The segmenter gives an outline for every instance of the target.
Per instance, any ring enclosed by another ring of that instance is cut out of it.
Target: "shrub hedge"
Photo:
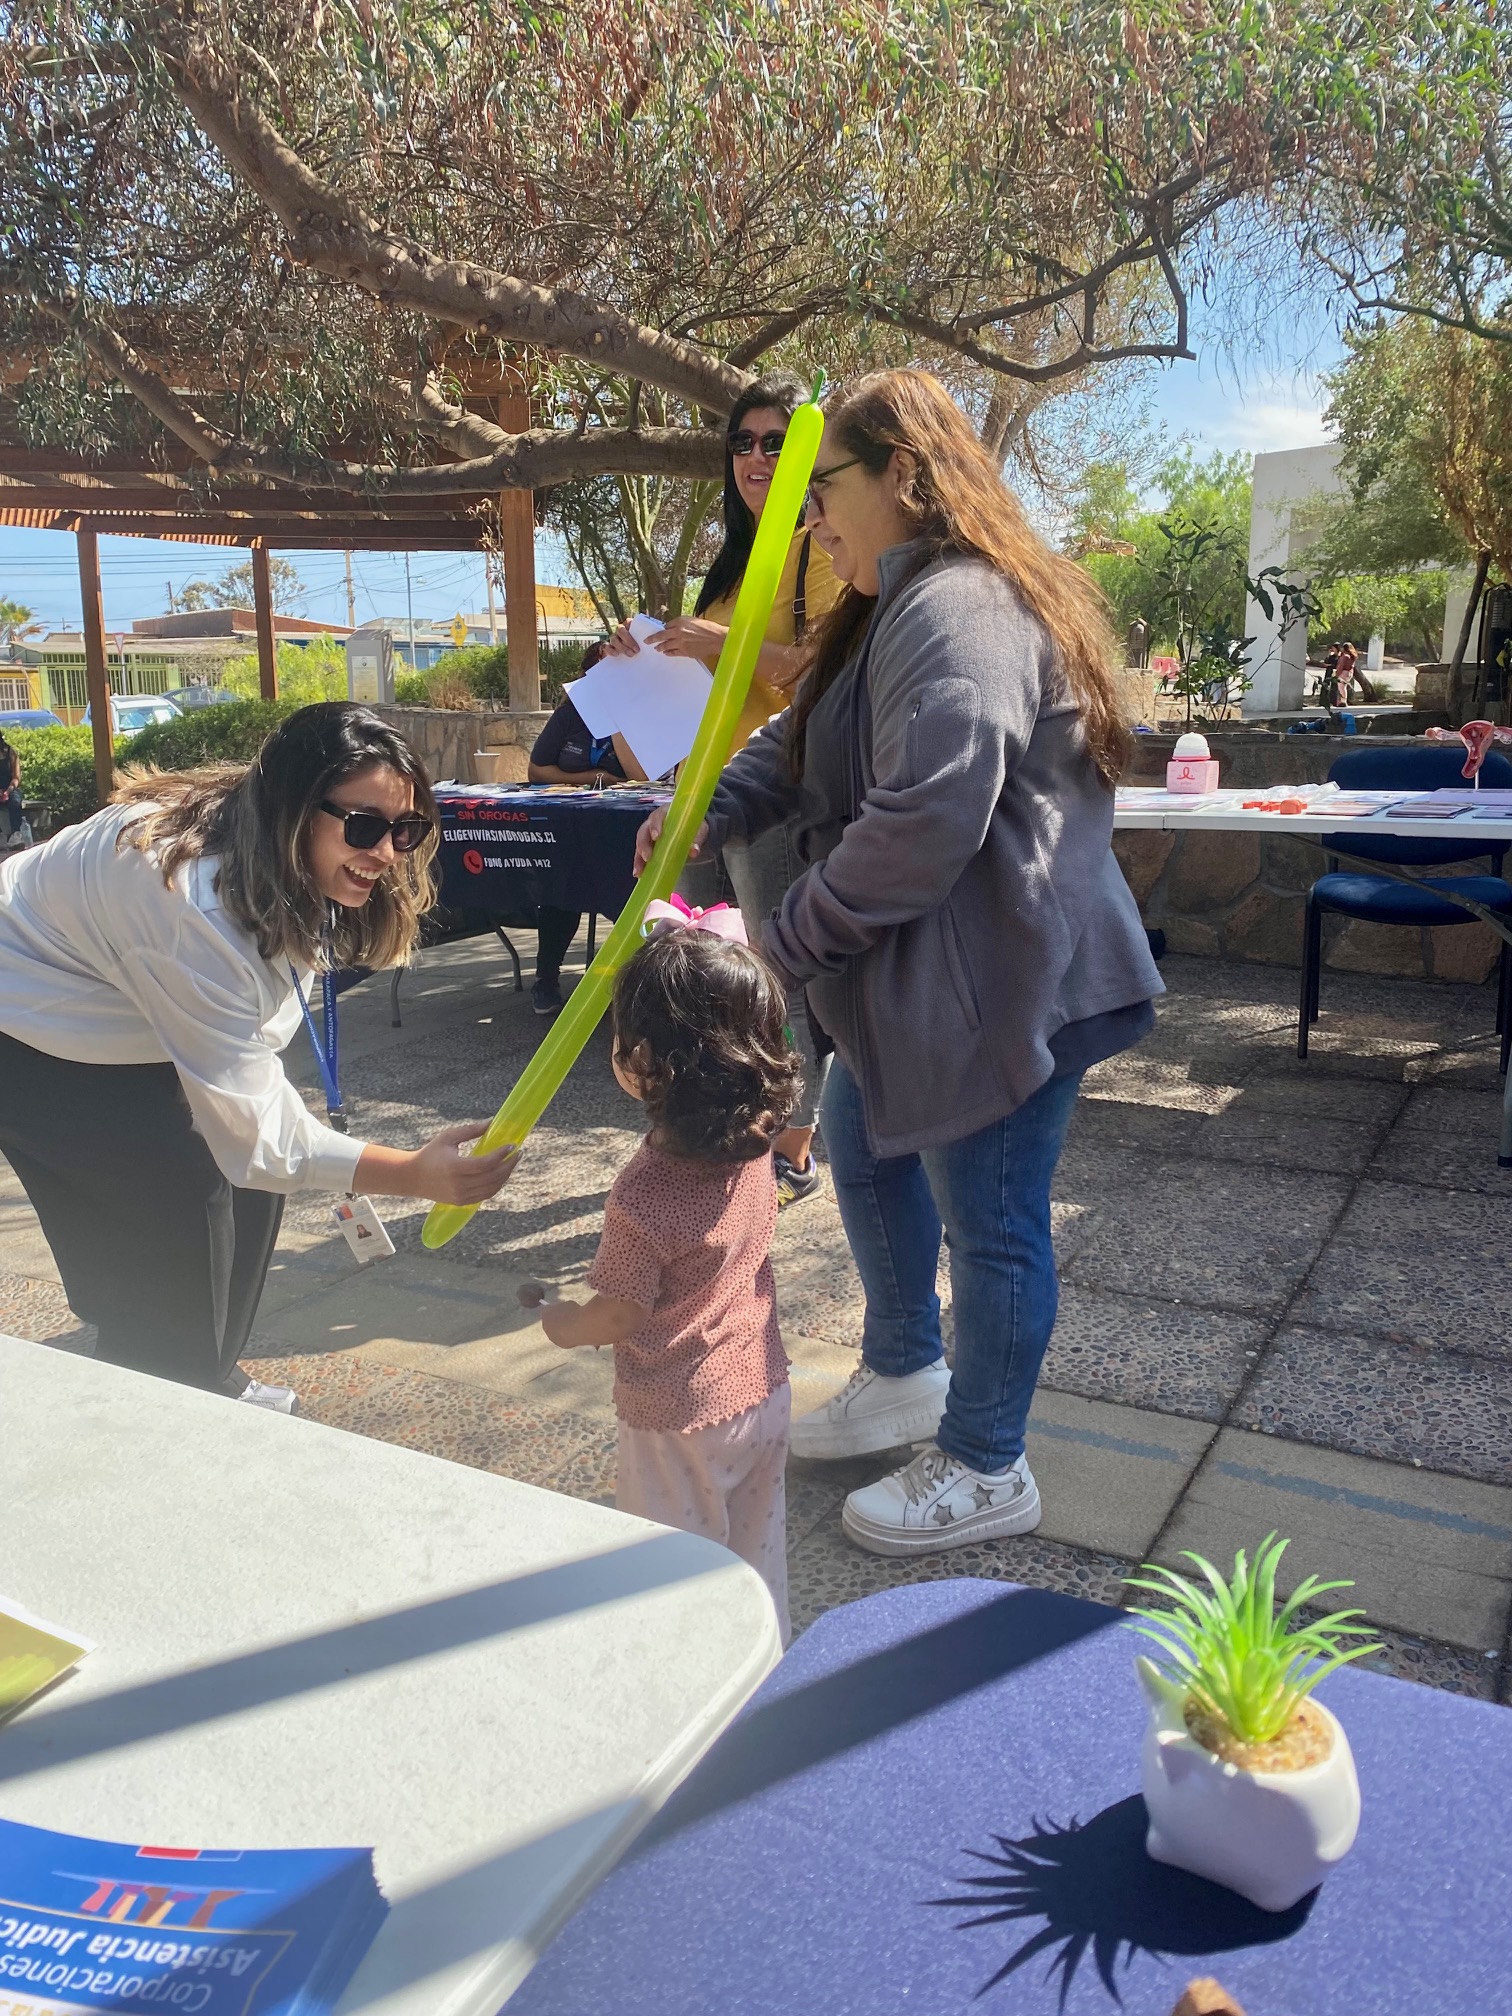
[[[146,764],[165,770],[182,770],[213,761],[251,761],[269,732],[297,710],[297,702],[248,700],[194,709],[172,720],[153,724],[127,741],[124,762]]]
[[[456,705],[457,689],[463,682],[476,703],[492,707],[508,707],[509,691],[507,646],[468,646],[445,653],[427,671],[398,673],[395,683],[396,704],[409,706]],[[553,709],[562,702],[564,683],[579,676],[586,646],[578,641],[544,645],[539,652],[543,708]]]
[[[166,770],[182,770],[210,761],[251,761],[267,733],[296,709],[294,703],[251,701],[193,710],[172,721],[154,724],[133,737],[117,737],[113,745],[116,764],[142,763]],[[83,726],[14,731],[10,738],[21,760],[23,796],[47,806],[51,832],[81,821],[100,808],[94,769],[92,730]]]
[[[23,797],[47,807],[51,831],[76,823],[90,816],[98,807],[91,728],[60,726],[28,730],[10,730],[9,737],[21,761]],[[114,744],[116,760],[120,762],[131,738],[117,737]]]

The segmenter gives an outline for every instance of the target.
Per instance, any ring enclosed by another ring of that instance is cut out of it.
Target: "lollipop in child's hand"
[[[541,1307],[557,1300],[556,1290],[548,1284],[532,1277],[517,1286],[517,1298],[522,1307],[533,1309]]]

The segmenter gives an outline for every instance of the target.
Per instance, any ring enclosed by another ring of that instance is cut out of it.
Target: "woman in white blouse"
[[[133,778],[101,813],[0,865],[0,1143],[37,1211],[75,1314],[99,1327],[99,1358],[291,1412],[293,1393],[252,1382],[239,1369],[278,1232],[285,1193],[307,1190],[368,1192],[473,1204],[495,1193],[509,1177],[513,1150],[466,1158],[459,1150],[482,1126],[450,1126],[414,1152],[367,1143],[316,1120],[286,1077],[278,1055],[299,1027],[312,974],[325,967],[397,965],[411,954],[431,895],[436,813],[427,778],[408,744],[375,714],[345,702],[304,707],[270,735],[253,764]]]

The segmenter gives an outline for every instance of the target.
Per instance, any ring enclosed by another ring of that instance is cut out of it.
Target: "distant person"
[[[626,782],[626,769],[615,738],[594,738],[571,700],[564,699],[547,721],[531,751],[527,775],[531,783],[591,787]],[[538,1016],[555,1016],[564,1006],[560,982],[560,966],[582,923],[582,913],[542,904],[536,913],[537,953],[531,1005]],[[603,650],[603,639],[590,644],[581,664],[584,672],[598,662]]]
[[[1326,709],[1332,709],[1340,704],[1338,677],[1340,650],[1339,644],[1331,644],[1325,652],[1317,693],[1318,703]]]
[[[610,1189],[599,1247],[587,1274],[590,1302],[544,1302],[541,1284],[525,1284],[520,1300],[539,1307],[546,1336],[560,1348],[614,1346],[619,1509],[718,1541],[754,1566],[771,1590],[784,1646],[789,1637],[784,1486],[790,1415],[789,1368],[778,1325],[770,1248],[778,1214],[771,1151],[799,1092],[799,1066],[785,1038],[785,993],[764,961],[745,946],[738,913],[727,912],[738,937],[669,916],[622,969],[615,986],[612,1064],[619,1086],[646,1107],[651,1132]]]
[[[0,847],[11,848],[23,845],[24,808],[21,790],[21,759],[15,748],[0,730],[0,806],[3,810],[3,821],[0,825]]]
[[[672,619],[651,647],[715,665],[728,631],[791,414],[808,396],[808,387],[789,373],[759,379],[742,392],[727,422],[724,493],[725,539],[702,584],[693,617]],[[827,552],[801,523],[794,532],[747,702],[730,749],[733,757],[768,720],[788,706],[807,663],[811,628],[832,609],[841,592]],[[754,942],[762,921],[778,909],[802,868],[789,820],[749,838],[733,837],[719,857],[690,863],[678,885],[685,898],[705,908],[724,896],[721,863]],[[811,1151],[827,1062],[811,1025],[802,989],[790,996],[788,1023],[804,1066],[806,1090],[790,1125],[776,1144],[779,1203],[784,1206],[816,1195],[822,1180]],[[606,648],[612,653],[632,652],[636,646],[623,626]]]
[[[301,708],[267,737],[253,762],[130,778],[105,810],[0,865],[0,1143],[39,1217],[74,1314],[98,1327],[97,1358],[287,1413],[296,1395],[240,1371],[288,1192],[364,1192],[476,1205],[500,1189],[512,1170],[512,1150],[464,1159],[459,1150],[483,1125],[451,1125],[415,1151],[369,1144],[313,1117],[278,1057],[302,1025],[301,997],[321,970],[395,966],[408,960],[433,897],[436,809],[424,770],[406,741],[366,707],[331,701]]]

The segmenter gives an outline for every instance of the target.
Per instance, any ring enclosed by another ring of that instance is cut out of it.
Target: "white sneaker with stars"
[[[793,1420],[789,1443],[793,1454],[806,1459],[836,1459],[871,1454],[933,1436],[942,1418],[951,1375],[943,1359],[903,1378],[880,1375],[862,1363],[839,1393],[822,1407]]]
[[[1024,1457],[998,1474],[978,1473],[932,1444],[899,1471],[848,1495],[841,1520],[847,1536],[866,1551],[891,1556],[914,1555],[1032,1531],[1041,1523],[1039,1490]]]

